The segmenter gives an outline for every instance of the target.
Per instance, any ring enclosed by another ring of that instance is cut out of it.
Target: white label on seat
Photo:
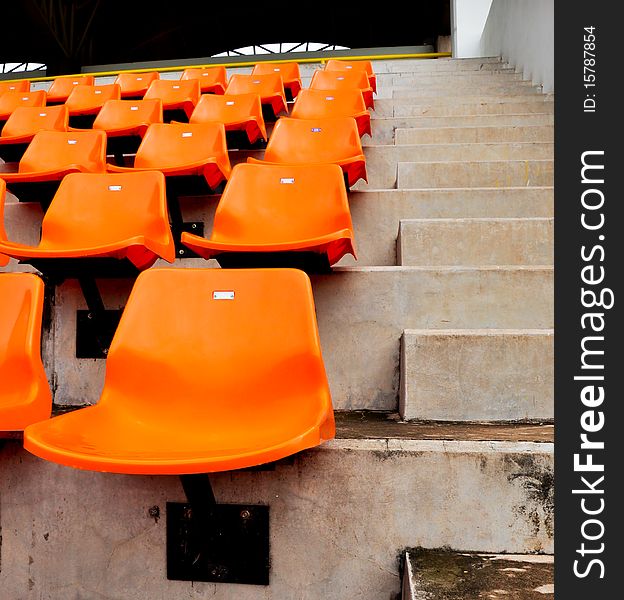
[[[183,139],[184,138],[192,137],[192,132],[183,132],[182,135]]]
[[[276,72],[280,72],[280,68],[274,68],[273,70]]]
[[[26,101],[29,100],[29,97],[27,96],[21,98],[22,101]]]
[[[172,88],[174,89],[178,89],[181,87],[178,85],[173,85]]]
[[[344,77],[343,76],[339,76],[338,78],[337,76],[337,80],[344,80]]]
[[[95,90],[94,93],[96,94],[100,94],[103,92],[100,90]]]
[[[322,129],[320,128],[311,128],[311,132],[317,133],[322,131]]]
[[[138,77],[137,76],[136,81],[142,81],[143,79],[142,77]]]
[[[109,191],[120,191],[122,190],[122,186],[120,185],[109,185],[108,188]]]
[[[138,111],[139,109],[139,107],[137,106],[131,106],[130,109],[132,111]]]
[[[262,82],[258,80],[255,80],[251,82],[254,84],[259,84]]]
[[[216,300],[234,300],[235,296],[235,292],[233,291],[214,291],[213,294],[213,299]]]
[[[67,141],[69,145],[73,145],[77,144],[77,140],[73,139],[71,139],[67,140]]]
[[[207,76],[210,74],[206,72],[204,72],[203,74],[202,72],[202,76]]]
[[[233,101],[226,101],[226,105],[229,106],[231,106],[235,104],[235,102]]]
[[[9,90],[15,90],[15,86],[11,86],[10,85]]]
[[[294,184],[295,180],[295,178],[281,178],[280,181],[281,184]]]
[[[72,85],[78,85],[79,82],[78,81],[74,81],[73,80]]]
[[[352,65],[346,65],[345,68],[348,69],[352,69]]]
[[[47,113],[39,113],[39,116],[42,117],[46,117],[47,115]]]
[[[325,99],[329,101],[331,101],[335,99],[335,97],[331,96],[326,96]]]

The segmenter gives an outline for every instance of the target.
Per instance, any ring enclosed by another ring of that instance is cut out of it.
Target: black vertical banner
[[[624,195],[621,190],[624,173],[624,77],[620,50],[624,37],[618,2],[559,0],[555,4],[555,445],[556,484],[555,573],[555,597],[563,600],[590,599],[603,600],[623,597],[621,581],[624,571],[624,552],[622,548],[624,512],[624,417],[622,387],[624,376],[624,357],[622,320],[624,265]]]

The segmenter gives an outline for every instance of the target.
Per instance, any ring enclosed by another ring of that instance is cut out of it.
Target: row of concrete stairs
[[[551,597],[552,559],[547,557],[535,578],[536,596],[505,595],[500,578],[510,583],[520,572],[509,570],[479,586],[472,580],[485,570],[473,565],[500,555],[551,555],[553,551],[553,102],[497,58],[377,61],[378,88],[372,138],[363,138],[370,182],[358,184],[349,195],[359,259],[345,258],[331,274],[312,276],[323,352],[337,415],[337,439],[265,470],[222,473],[212,478],[218,501],[270,504],[271,510],[271,584],[267,589],[165,580],[165,520],[153,517],[170,501],[184,501],[183,490],[175,477],[133,477],[82,472],[40,461],[22,450],[19,440],[6,441],[0,451],[0,524],[2,528],[0,586],[10,598],[125,599],[215,598],[328,600],[397,598],[426,600]],[[104,360],[75,359],[75,310],[85,308],[77,283],[69,281],[58,287],[44,338],[44,358],[59,410],[96,402],[103,382]],[[39,207],[9,200],[5,213],[6,232],[17,241],[36,242],[41,216]],[[203,222],[208,236],[218,197],[183,199],[186,219]],[[109,280],[100,287],[108,309],[124,306],[131,283]],[[457,594],[441,585],[426,565],[441,565],[442,572],[456,574]],[[215,266],[198,259],[177,260],[174,268]],[[472,566],[457,570],[464,552],[471,554]],[[304,86],[318,65],[303,65]],[[8,270],[29,270],[11,261]]]

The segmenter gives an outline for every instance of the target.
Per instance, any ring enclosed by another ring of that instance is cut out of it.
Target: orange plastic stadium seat
[[[221,66],[215,67],[189,68],[182,73],[181,80],[190,80],[197,79],[200,84],[200,89],[202,94],[214,94],[223,95],[227,86],[227,76],[225,67]]]
[[[46,91],[25,92],[17,91],[8,91],[0,96],[0,127],[18,107],[44,107],[46,103]]]
[[[68,128],[68,111],[65,105],[43,107],[18,107],[9,117],[0,134],[0,157],[7,162],[20,160],[27,146],[38,131],[45,130],[66,132]]]
[[[295,62],[283,63],[278,64],[274,63],[263,62],[255,65],[252,71],[252,75],[280,74],[282,78],[285,91],[290,94],[290,99],[296,98],[302,87],[299,65]]]
[[[329,59],[325,66],[325,70],[330,71],[364,71],[367,75],[371,86],[375,94],[377,90],[376,83],[376,76],[372,67],[371,61],[365,60],[350,61],[335,59]]]
[[[348,253],[354,255],[353,229],[342,171],[337,165],[298,166],[239,164],[234,169],[216,210],[211,238],[207,239],[188,233],[182,233],[182,242],[201,256],[207,259],[230,253],[312,252],[326,256],[330,266]]]
[[[107,100],[120,99],[120,87],[116,84],[94,86],[84,85],[76,86],[72,91],[67,99],[66,104],[69,110],[70,117],[84,115],[96,115]]]
[[[74,172],[102,173],[106,171],[106,134],[101,131],[77,131],[71,132],[49,131],[39,131],[34,136],[19,163],[17,172],[3,172],[2,177],[6,182],[9,189],[21,200],[37,200],[45,204],[50,200],[64,176]]]
[[[133,136],[142,137],[151,123],[163,123],[163,112],[161,99],[151,100],[110,100],[105,103],[93,123],[93,129],[104,130],[108,137]]]
[[[158,170],[168,176],[188,177],[186,176],[203,177],[210,188],[214,189],[223,181],[229,179],[231,168],[226,143],[224,125],[212,122],[199,124],[172,123],[168,124],[153,124],[149,126],[137,151],[133,167],[122,167],[108,164],[108,170],[112,172],[129,172],[143,170]]]
[[[42,362],[40,354],[42,317],[44,296],[44,283],[38,276],[28,273],[1,273],[0,278],[0,431],[20,431],[30,424],[42,421],[50,417],[52,405],[52,397]]]
[[[263,162],[249,157],[248,162],[302,165],[323,164],[338,164],[342,169],[349,187],[362,178],[366,180],[366,163],[355,119],[348,117],[308,120],[288,118],[279,118],[267,145]]]
[[[63,77],[59,77],[54,80],[47,92],[47,104],[61,104],[65,102],[75,87],[81,85],[86,85],[93,86],[95,81],[94,76],[90,75],[82,75],[84,76]]]
[[[163,104],[163,110],[173,117],[178,118],[178,114],[183,112],[188,120],[198,102],[201,94],[199,81],[195,79],[187,80],[162,80],[154,80],[150,85],[143,99],[161,99]]]
[[[317,70],[313,76],[310,85],[310,89],[325,90],[358,89],[362,92],[365,104],[367,108],[374,108],[373,90],[369,82],[367,74],[363,71],[339,71]]]
[[[360,137],[366,133],[371,135],[371,119],[370,114],[367,110],[360,90],[337,90],[329,91],[306,89],[301,91],[294,104],[291,114],[292,118],[309,119],[340,117],[352,117],[356,120]]]
[[[6,192],[6,185],[3,179],[0,179],[0,206],[4,207],[5,198]],[[9,257],[0,253],[0,267],[3,267],[7,265],[9,261]],[[0,217],[0,237],[7,237],[4,229],[4,223],[3,214]]]
[[[268,139],[259,95],[255,94],[247,94],[220,96],[207,94],[202,96],[190,119],[190,123],[220,122],[224,125],[226,132],[233,131],[244,131],[251,145],[260,139],[264,140]]]
[[[266,75],[250,75],[236,74],[231,77],[226,91],[226,95],[231,95],[252,93],[260,96],[262,104],[269,106],[275,118],[282,111],[288,112],[287,105],[282,78],[279,74],[274,73]]]
[[[0,95],[1,95],[8,91],[30,92],[30,80],[16,80],[14,81],[0,81]]]
[[[0,239],[0,252],[24,262],[46,259],[103,258],[128,259],[138,270],[150,267],[159,257],[173,263],[176,254],[168,221],[164,176],[160,173],[153,171],[144,173],[122,174],[96,174],[74,173],[66,176],[61,183],[43,219],[39,246],[31,246],[9,241],[6,236]]]
[[[161,75],[157,72],[133,73],[124,72],[119,74],[114,82],[120,86],[121,94],[121,98],[131,98],[138,99],[143,98],[152,81],[159,80]]]
[[[24,436],[24,448],[41,458],[76,468],[115,473],[164,475],[220,472],[268,463],[320,444],[336,435],[331,398],[322,357],[310,281],[304,272],[292,269],[153,269],[140,274],[130,296],[109,351],[103,392],[97,404],[27,427]]]

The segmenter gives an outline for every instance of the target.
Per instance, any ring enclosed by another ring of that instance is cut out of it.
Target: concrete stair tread
[[[398,413],[370,411],[335,411],[336,440],[386,440],[390,439],[403,440],[474,441],[521,442],[554,443],[554,425],[547,423],[501,423],[475,422],[471,423],[461,422],[420,422],[416,421],[402,422]],[[60,405],[56,404],[53,408],[53,417],[87,407]],[[0,432],[0,439],[23,439],[23,432]]]
[[[402,600],[478,600],[484,598],[499,600],[510,598],[514,600],[552,600],[554,596],[554,557],[550,555],[509,555],[481,554],[451,551],[444,549],[433,549],[415,548],[407,551],[405,555],[405,563]]]

